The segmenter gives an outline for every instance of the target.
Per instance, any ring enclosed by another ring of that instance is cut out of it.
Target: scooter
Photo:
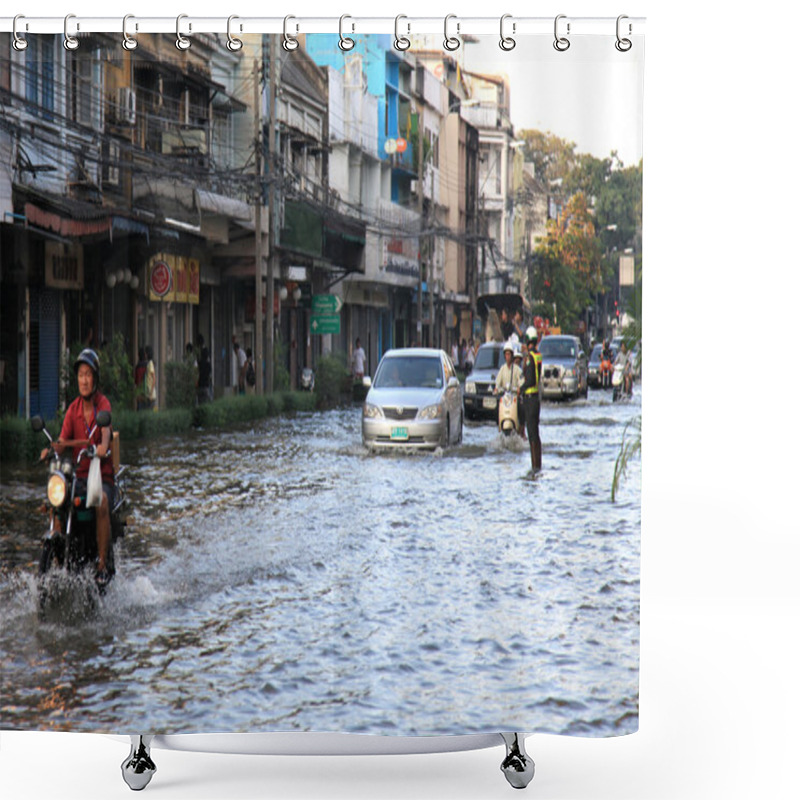
[[[34,432],[44,431],[50,443],[48,454],[47,506],[49,513],[49,527],[43,539],[38,571],[40,613],[48,606],[50,587],[43,577],[58,571],[67,575],[79,575],[89,568],[93,571],[98,557],[96,533],[96,511],[87,506],[87,489],[85,483],[76,479],[77,466],[84,460],[95,457],[95,445],[89,444],[80,450],[76,463],[72,462],[70,446],[60,456],[53,446],[53,441],[41,417],[37,416],[30,421]],[[124,535],[127,500],[124,477],[125,467],[116,471],[114,501],[111,510],[111,533],[106,560],[107,573],[111,579],[115,573],[114,558],[114,542]],[[108,427],[111,423],[111,414],[107,411],[98,411],[96,424],[89,434],[90,441],[97,427]],[[107,588],[106,582],[97,582],[97,590],[101,596]]]
[[[504,435],[508,435],[519,432],[518,397],[516,393],[511,391],[510,385],[506,385],[498,404],[498,425],[499,429]]]
[[[626,383],[625,366],[622,362],[615,364],[612,379],[613,393],[612,400],[615,402],[624,396],[628,398],[632,397],[632,380],[630,377]]]

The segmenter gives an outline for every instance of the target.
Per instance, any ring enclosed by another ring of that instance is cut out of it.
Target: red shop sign
[[[168,264],[163,261],[156,261],[152,267],[150,275],[150,287],[152,292],[157,296],[163,298],[171,291],[173,282],[172,271]]]

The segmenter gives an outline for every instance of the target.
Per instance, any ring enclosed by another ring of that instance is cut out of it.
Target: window
[[[67,60],[67,117],[74,122],[99,130],[103,128],[103,106],[102,102],[104,87],[102,64],[98,57],[99,53],[96,49],[90,54],[79,54]]]
[[[56,35],[37,36],[30,37],[28,45],[24,53],[25,98],[32,111],[41,110],[46,118],[51,119],[55,106],[54,76],[56,59],[59,52],[56,46]]]

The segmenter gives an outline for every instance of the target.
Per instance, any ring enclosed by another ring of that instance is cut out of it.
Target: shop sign
[[[79,290],[84,288],[84,277],[83,250],[81,245],[69,245],[53,242],[45,242],[45,285],[50,288]]]
[[[200,270],[198,260],[170,254],[159,254],[151,259],[148,265],[148,283],[150,300],[194,304],[199,304]]]

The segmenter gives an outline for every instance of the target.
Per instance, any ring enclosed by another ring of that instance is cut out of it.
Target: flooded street
[[[38,509],[44,498],[45,474],[43,466],[2,464],[0,535],[0,728],[175,733],[223,731],[324,730],[406,735],[518,730],[604,736],[638,729],[640,462],[634,462],[614,504],[609,500],[614,467],[625,424],[642,410],[639,384],[631,403],[611,404],[611,392],[591,391],[587,401],[542,406],[543,473],[532,479],[527,442],[504,442],[490,422],[465,424],[463,445],[442,452],[373,454],[361,447],[361,407],[268,420],[222,433],[200,432],[122,446],[132,507],[127,534],[116,546],[117,577],[94,613],[39,620],[34,579],[45,518]]]

